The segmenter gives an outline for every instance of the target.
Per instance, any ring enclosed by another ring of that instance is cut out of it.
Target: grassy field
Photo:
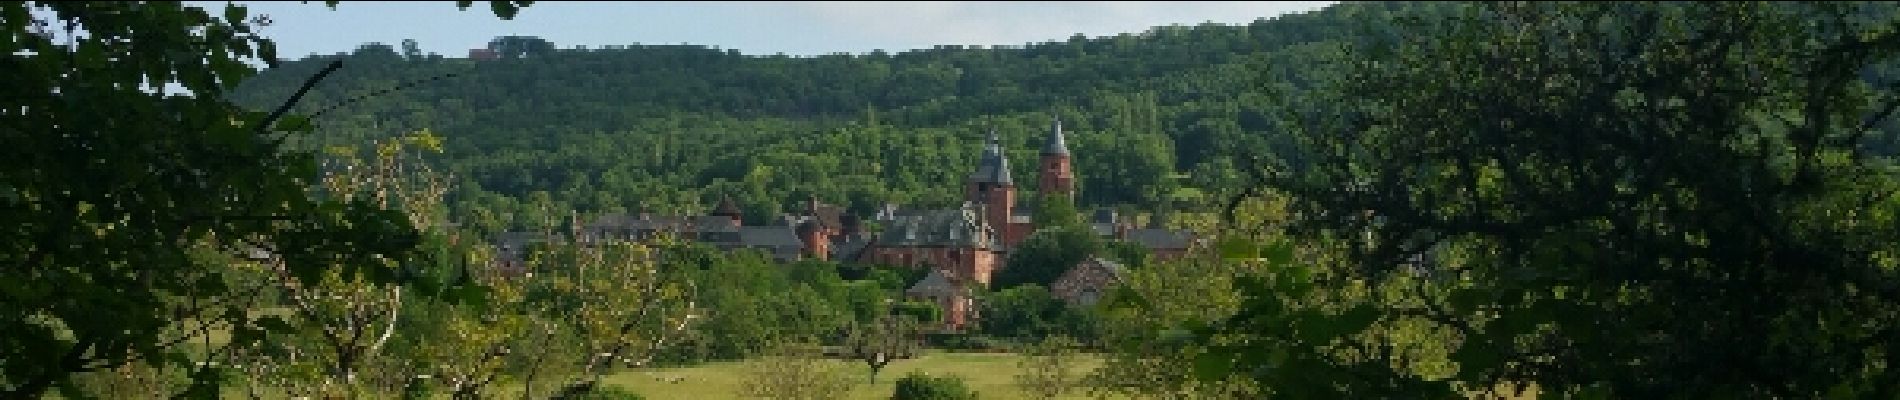
[[[1023,391],[1014,384],[1019,356],[1009,354],[931,352],[919,358],[896,361],[887,366],[874,386],[868,382],[868,367],[861,363],[850,363],[846,365],[859,379],[846,399],[888,399],[894,388],[893,381],[913,371],[920,371],[934,376],[959,375],[983,399],[1032,399],[1039,398]],[[628,389],[654,400],[675,399],[741,399],[740,386],[745,374],[744,362],[711,363],[692,367],[625,372],[608,378],[606,383]],[[1100,363],[1100,359],[1086,358],[1080,370],[1092,369]],[[1064,398],[1089,398],[1081,392]]]

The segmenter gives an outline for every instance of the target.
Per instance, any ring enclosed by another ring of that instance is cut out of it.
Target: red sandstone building
[[[943,328],[959,331],[974,318],[973,293],[986,287],[1008,252],[1037,229],[1035,221],[1017,204],[1018,192],[996,132],[991,131],[975,172],[966,178],[963,205],[952,209],[900,211],[889,205],[874,218],[884,226],[875,234],[863,231],[857,217],[812,198],[782,225],[746,226],[731,198],[723,198],[707,216],[608,215],[584,226],[581,237],[645,240],[663,232],[731,250],[750,248],[764,251],[775,259],[788,262],[803,259],[832,260],[930,269],[928,276],[905,292],[909,296],[934,302],[943,310]],[[1162,259],[1180,256],[1194,239],[1190,232],[1164,229],[1158,224],[1139,229],[1117,219],[1113,211],[1098,211],[1090,224],[1098,235],[1140,244]],[[1060,121],[1054,122],[1041,150],[1037,168],[1038,187],[1044,195],[1075,197],[1075,173]],[[1120,271],[1118,267],[1104,269],[1102,265],[1083,266],[1081,285],[1065,285],[1078,299],[1115,281],[1094,278],[1102,271]],[[538,239],[532,235],[502,236],[498,241],[504,259],[515,259],[526,244]]]
[[[1009,250],[1035,230],[1035,223],[1017,207],[1018,191],[996,133],[991,131],[976,170],[966,179],[964,205],[956,209],[904,212],[889,211],[880,217],[887,225],[883,232],[865,243],[841,246],[852,251],[848,257],[854,261],[932,269],[930,274],[906,293],[912,297],[932,300],[943,309],[945,329],[959,330],[970,321],[973,307],[971,292],[987,285]],[[1054,122],[1041,152],[1038,167],[1038,187],[1044,195],[1073,197],[1075,177],[1060,120]]]

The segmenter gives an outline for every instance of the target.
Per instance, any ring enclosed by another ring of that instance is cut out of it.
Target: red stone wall
[[[1006,239],[1014,235],[1010,223],[1010,219],[1015,203],[1015,187],[1006,185],[993,188],[989,198],[990,204],[986,205],[987,211],[986,219],[999,238]]]
[[[1005,235],[1002,242],[1006,248],[1013,248],[1032,234],[1036,230],[1036,226],[1032,223],[1011,223],[1008,235]]]
[[[878,246],[868,250],[870,260],[876,263],[912,267],[927,267],[950,272],[955,276],[962,279],[973,279],[987,286],[1000,260],[995,252],[970,248],[925,247],[892,247]]]
[[[1072,197],[1074,193],[1073,178],[1069,157],[1065,155],[1043,155],[1040,162],[1038,191],[1044,195],[1052,195],[1057,194]]]

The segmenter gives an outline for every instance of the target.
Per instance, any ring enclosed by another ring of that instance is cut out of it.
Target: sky
[[[509,22],[495,17],[483,0],[460,12],[452,2],[342,2],[333,10],[318,2],[241,2],[253,15],[264,14],[273,22],[259,31],[277,43],[279,58],[296,59],[309,55],[349,52],[364,43],[379,42],[398,47],[403,39],[415,39],[422,51],[460,58],[499,35],[538,36],[562,47],[636,44],[698,44],[755,55],[783,54],[801,56],[843,53],[861,54],[880,49],[893,53],[939,45],[1013,45],[1066,39],[1078,33],[1092,37],[1141,32],[1158,25],[1244,24],[1260,18],[1315,10],[1335,2],[1316,1],[1258,2],[1001,2],[954,1],[913,2],[536,2]],[[219,15],[225,2],[191,2]]]

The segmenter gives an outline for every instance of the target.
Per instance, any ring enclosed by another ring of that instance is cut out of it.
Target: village
[[[1018,205],[1020,194],[994,130],[990,132],[975,169],[966,179],[961,207],[946,209],[908,209],[896,204],[886,204],[875,215],[857,216],[815,199],[804,200],[799,214],[781,216],[782,225],[745,226],[740,212],[729,197],[702,215],[611,214],[581,223],[572,237],[582,243],[603,240],[649,240],[664,234],[691,240],[729,251],[760,251],[780,262],[816,260],[894,268],[928,269],[928,273],[904,292],[907,298],[935,303],[942,312],[941,329],[957,332],[976,320],[975,292],[988,287],[1009,253],[1039,228],[1032,209]],[[1159,260],[1175,259],[1206,239],[1189,230],[1166,228],[1162,218],[1151,218],[1141,227],[1109,208],[1100,208],[1088,213],[1087,225],[1098,237],[1138,244]],[[1124,266],[1102,257],[1090,257],[1070,267],[1049,288],[1051,294],[1073,306],[1091,306],[1122,277]],[[1076,173],[1060,120],[1052,121],[1038,159],[1037,180],[1045,195],[1074,200]],[[494,268],[517,269],[532,243],[568,240],[534,232],[506,232],[491,240],[501,256]],[[867,230],[867,220],[883,229],[876,231]]]

